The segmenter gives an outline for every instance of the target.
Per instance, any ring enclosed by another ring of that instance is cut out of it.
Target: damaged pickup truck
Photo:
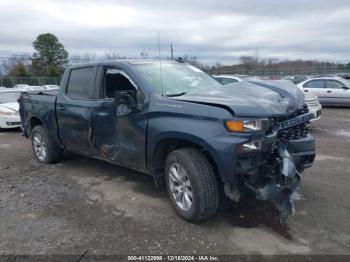
[[[21,118],[24,135],[31,140],[35,158],[42,163],[51,163],[59,160],[63,151],[68,150],[143,172],[152,175],[157,186],[164,180],[173,207],[182,218],[194,222],[206,220],[215,214],[219,203],[219,190],[223,190],[230,199],[238,201],[248,192],[258,199],[271,201],[282,216],[286,217],[293,213],[292,194],[297,188],[301,179],[301,172],[312,165],[315,155],[315,145],[313,137],[309,133],[309,122],[312,117],[305,104],[302,92],[290,86],[282,87],[271,84],[240,82],[224,86],[196,67],[177,61],[126,60],[73,66],[66,70],[57,94],[45,92],[23,92],[19,100]]]

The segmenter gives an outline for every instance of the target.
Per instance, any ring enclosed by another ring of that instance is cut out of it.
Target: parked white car
[[[242,81],[242,79],[238,77],[231,75],[213,75],[214,78],[222,84],[224,85],[233,83]]]
[[[47,90],[42,86],[25,86],[21,88],[23,91],[38,91]]]
[[[311,112],[314,116],[314,118],[310,121],[314,121],[320,119],[322,112],[322,107],[317,96],[311,93],[304,93],[305,97],[305,101],[308,107],[310,114]]]
[[[30,86],[27,84],[17,84],[12,87],[16,89],[20,89]]]
[[[43,85],[42,87],[47,90],[58,90],[59,88],[59,86],[57,85]]]
[[[20,92],[18,91],[1,91],[0,94],[0,129],[16,128],[21,126],[21,121],[19,113],[19,105],[17,101],[18,97],[20,96]]]
[[[221,75],[213,75],[214,78],[222,84],[224,85],[233,83],[238,82],[240,82],[248,79],[252,79],[253,77],[246,75],[235,75],[223,74]]]
[[[322,105],[350,106],[350,82],[343,78],[339,77],[335,77],[329,76],[331,77],[317,77],[311,78],[300,83],[296,85],[306,93],[312,93],[317,96],[318,96],[319,100]]]

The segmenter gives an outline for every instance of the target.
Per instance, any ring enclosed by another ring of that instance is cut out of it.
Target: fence
[[[294,66],[296,67],[276,68],[271,68],[267,66],[256,67],[250,68],[240,68],[228,66],[225,66],[209,70],[209,73],[214,74],[227,74],[244,75],[259,76],[268,78],[273,79],[277,79],[286,76],[298,76],[327,75],[350,75],[350,67],[346,65],[342,66],[318,66],[302,67]],[[60,81],[60,77],[0,77],[0,86],[5,87],[12,87],[18,84],[26,84],[35,86],[46,85],[52,84],[59,85]]]
[[[34,86],[48,85],[51,84],[55,85],[59,85],[60,81],[60,77],[0,77],[0,86],[5,87],[12,87],[18,84],[26,84]]]

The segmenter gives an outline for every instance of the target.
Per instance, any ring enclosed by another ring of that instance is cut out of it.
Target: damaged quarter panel
[[[57,144],[60,144],[57,134],[58,131],[55,112],[56,91],[52,92],[48,92],[37,94],[33,94],[29,92],[23,92],[19,100],[20,106],[20,113],[22,124],[22,129],[26,137],[29,137],[31,129],[38,123],[42,124],[47,131],[49,136],[56,141]]]

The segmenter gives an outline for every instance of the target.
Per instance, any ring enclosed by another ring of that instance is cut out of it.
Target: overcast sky
[[[159,30],[162,56],[170,56],[169,44],[173,43],[175,56],[190,55],[196,56],[202,61],[208,63],[220,62],[226,64],[235,63],[240,55],[255,55],[258,47],[260,57],[273,57],[281,59],[313,59],[346,62],[350,62],[350,0],[274,0],[254,1],[244,0],[240,1],[208,0],[195,1],[185,0],[162,1],[162,0],[127,1],[109,0],[88,0],[84,1],[74,0],[38,1],[0,0],[0,53],[17,52],[33,52],[32,43],[38,34],[48,32],[55,34],[64,45],[71,55],[81,55],[87,52],[102,55],[107,51],[114,51],[123,56],[138,57],[141,52],[148,53],[150,57],[158,54],[157,34]]]

